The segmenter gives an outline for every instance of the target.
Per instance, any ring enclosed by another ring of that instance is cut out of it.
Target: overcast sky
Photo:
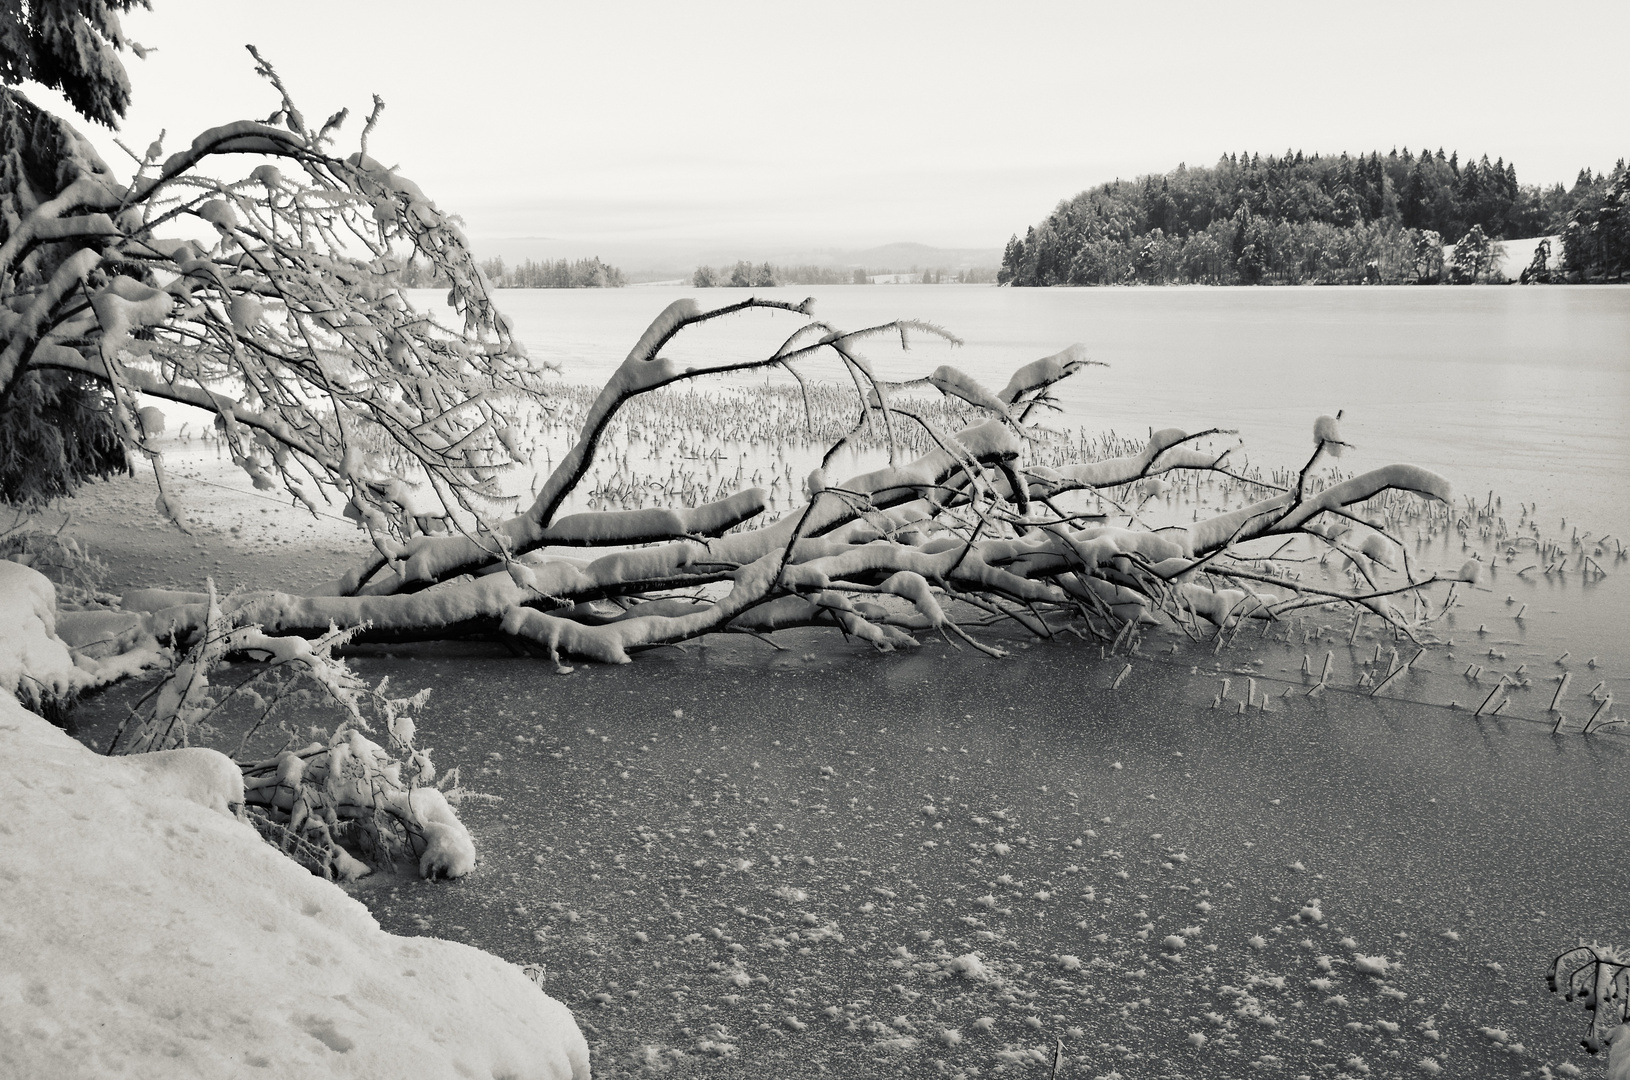
[[[1630,3],[1137,3],[849,2],[670,3],[299,0],[153,0],[155,11],[127,16],[126,33],[157,52],[128,60],[135,100],[122,135],[137,150],[167,127],[172,151],[208,125],[271,113],[277,98],[255,78],[244,44],[252,41],[277,65],[309,119],[350,105],[352,141],[375,91],[389,104],[373,149],[466,221],[473,239],[543,236],[611,243],[710,242],[858,247],[903,240],[958,247],[998,247],[1065,197],[1101,181],[1214,161],[1224,151],[1360,151],[1422,145],[1507,157],[1524,183],[1570,182],[1582,165],[1602,170],[1630,151],[1622,47],[1630,37]]]

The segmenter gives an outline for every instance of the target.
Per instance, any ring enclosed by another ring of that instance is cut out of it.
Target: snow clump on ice
[[[959,975],[975,981],[988,981],[993,975],[977,953],[970,952],[956,957],[946,963],[946,968],[954,974]]]

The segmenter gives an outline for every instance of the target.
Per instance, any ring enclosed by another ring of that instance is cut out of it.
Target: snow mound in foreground
[[[1630,1080],[1630,1024],[1621,1024],[1610,1031],[1605,1039],[1609,1046],[1609,1056],[1607,1068],[1607,1080]]]
[[[7,559],[0,559],[0,692],[21,697],[36,705],[46,702],[70,700],[80,691],[117,680],[162,662],[165,654],[140,615],[113,612],[57,612],[55,587],[51,580],[32,568]],[[58,635],[66,622],[73,632]]]
[[[144,760],[100,757],[22,707],[8,694],[0,695],[0,1009],[0,1075],[55,1077],[386,1076],[456,1076],[587,1080],[588,1047],[569,1011],[505,961],[459,943],[386,934],[361,904],[273,850],[249,826],[220,811],[243,794],[231,789],[230,761],[211,751],[149,756]]]
[[[95,681],[89,675],[75,667],[68,648],[55,633],[56,604],[54,584],[40,572],[12,561],[0,558],[0,689],[7,697],[20,694],[36,702],[48,698],[68,698]]]

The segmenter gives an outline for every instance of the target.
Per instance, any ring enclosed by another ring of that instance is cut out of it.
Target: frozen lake
[[[1300,466],[1310,452],[1312,418],[1344,408],[1343,437],[1355,445],[1337,464],[1355,472],[1403,460],[1448,477],[1464,504],[1496,495],[1510,533],[1561,543],[1550,556],[1508,540],[1440,533],[1413,545],[1417,564],[1453,573],[1474,550],[1492,570],[1481,588],[1460,590],[1457,610],[1432,628],[1435,639],[1459,645],[1441,655],[1433,684],[1420,684],[1416,700],[1468,704],[1488,691],[1476,678],[1458,678],[1473,664],[1531,682],[1511,703],[1511,714],[1545,722],[1561,654],[1577,669],[1566,715],[1576,723],[1595,709],[1585,690],[1630,702],[1630,563],[1618,558],[1630,521],[1630,287],[1543,287],[1014,290],[950,285],[815,287],[816,314],[838,328],[856,329],[907,316],[942,326],[962,337],[958,347],[918,334],[904,354],[895,338],[872,339],[864,349],[880,376],[905,380],[950,362],[998,389],[1015,367],[1078,341],[1103,363],[1056,387],[1064,412],[1045,422],[1093,435],[1110,429],[1141,443],[1150,427],[1237,429],[1248,461],[1265,469]],[[696,380],[706,398],[664,402],[641,418],[643,443],[635,448],[624,430],[609,447],[637,478],[642,504],[678,504],[671,476],[695,479],[683,498],[711,497],[775,479],[770,512],[789,510],[824,444],[786,444],[787,422],[758,427],[770,443],[727,442],[717,462],[697,455],[768,399],[731,390],[789,376],[759,372]],[[691,295],[712,307],[741,301],[746,291],[634,286],[618,290],[503,290],[496,297],[531,352],[559,364],[563,382],[596,388],[611,374],[654,316],[674,300]],[[705,325],[678,338],[667,352],[682,365],[709,366],[764,357],[803,321],[783,312],[755,312]],[[178,478],[201,485],[188,504],[207,508],[225,484],[243,486],[243,477],[201,446],[173,451]],[[842,475],[882,464],[880,449],[841,461]],[[838,382],[843,372],[830,360],[808,363],[808,376]],[[548,438],[555,461],[576,432],[562,424]],[[131,580],[151,583],[145,555],[121,567]],[[355,532],[336,518],[326,542],[350,546]],[[1202,491],[1201,515],[1213,513],[1229,492]],[[277,578],[280,587],[300,589],[323,577],[313,570],[307,581]],[[1587,556],[1607,570],[1605,576],[1577,572]],[[417,298],[426,307],[441,303],[442,293],[425,291]],[[797,302],[805,290],[781,289],[774,298]],[[232,563],[212,556],[214,573],[227,574]],[[1543,572],[1565,551],[1564,573]],[[517,476],[513,489],[525,496],[527,477]],[[684,411],[672,425],[662,410]],[[310,519],[295,524],[315,538]],[[1188,504],[1169,510],[1188,520]]]
[[[998,390],[1015,367],[1079,341],[1110,367],[1086,371],[1058,388],[1067,411],[1056,423],[1131,434],[1164,427],[1237,428],[1252,459],[1265,465],[1299,465],[1310,451],[1313,418],[1345,408],[1343,435],[1358,448],[1341,463],[1352,470],[1405,460],[1449,476],[1458,492],[1538,503],[1545,516],[1578,520],[1598,535],[1630,530],[1630,287],[1288,288],[1154,288],[1013,290],[982,286],[811,286],[758,291],[758,295],[794,301],[814,295],[816,316],[846,331],[905,317],[936,322],[966,343],[956,349],[918,336],[911,353],[882,338],[864,350],[884,377],[915,378],[949,362]],[[656,314],[672,300],[693,295],[707,308],[738,301],[747,290],[633,287],[619,290],[503,290],[496,297],[531,352],[561,364],[566,381],[602,384]],[[798,323],[796,315],[753,313],[685,334],[671,353],[676,360],[697,365],[766,354]],[[814,364],[810,372],[836,381],[838,367]]]

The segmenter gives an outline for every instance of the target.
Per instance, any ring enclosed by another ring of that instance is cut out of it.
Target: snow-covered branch
[[[342,157],[326,149],[341,115],[318,133],[305,128],[272,69],[257,56],[261,71],[284,98],[271,122],[238,121],[210,129],[167,158],[155,142],[128,183],[120,181],[70,125],[35,109],[10,89],[5,103],[54,158],[25,164],[56,179],[53,190],[19,182],[1,194],[0,273],[0,404],[33,369],[67,369],[105,381],[130,449],[155,457],[131,415],[142,392],[215,411],[235,459],[259,486],[281,484],[314,508],[319,500],[346,505],[381,540],[408,536],[420,517],[390,498],[390,480],[424,488],[438,502],[434,516],[467,526],[491,511],[496,477],[516,461],[522,441],[514,430],[524,414],[548,407],[547,364],[530,360],[493,304],[460,230],[417,186],[360,152]],[[452,282],[449,301],[463,325],[451,328],[413,307],[397,276],[414,259]],[[165,235],[184,223],[183,235],[211,234],[209,242]],[[220,176],[235,161],[247,175]]]

